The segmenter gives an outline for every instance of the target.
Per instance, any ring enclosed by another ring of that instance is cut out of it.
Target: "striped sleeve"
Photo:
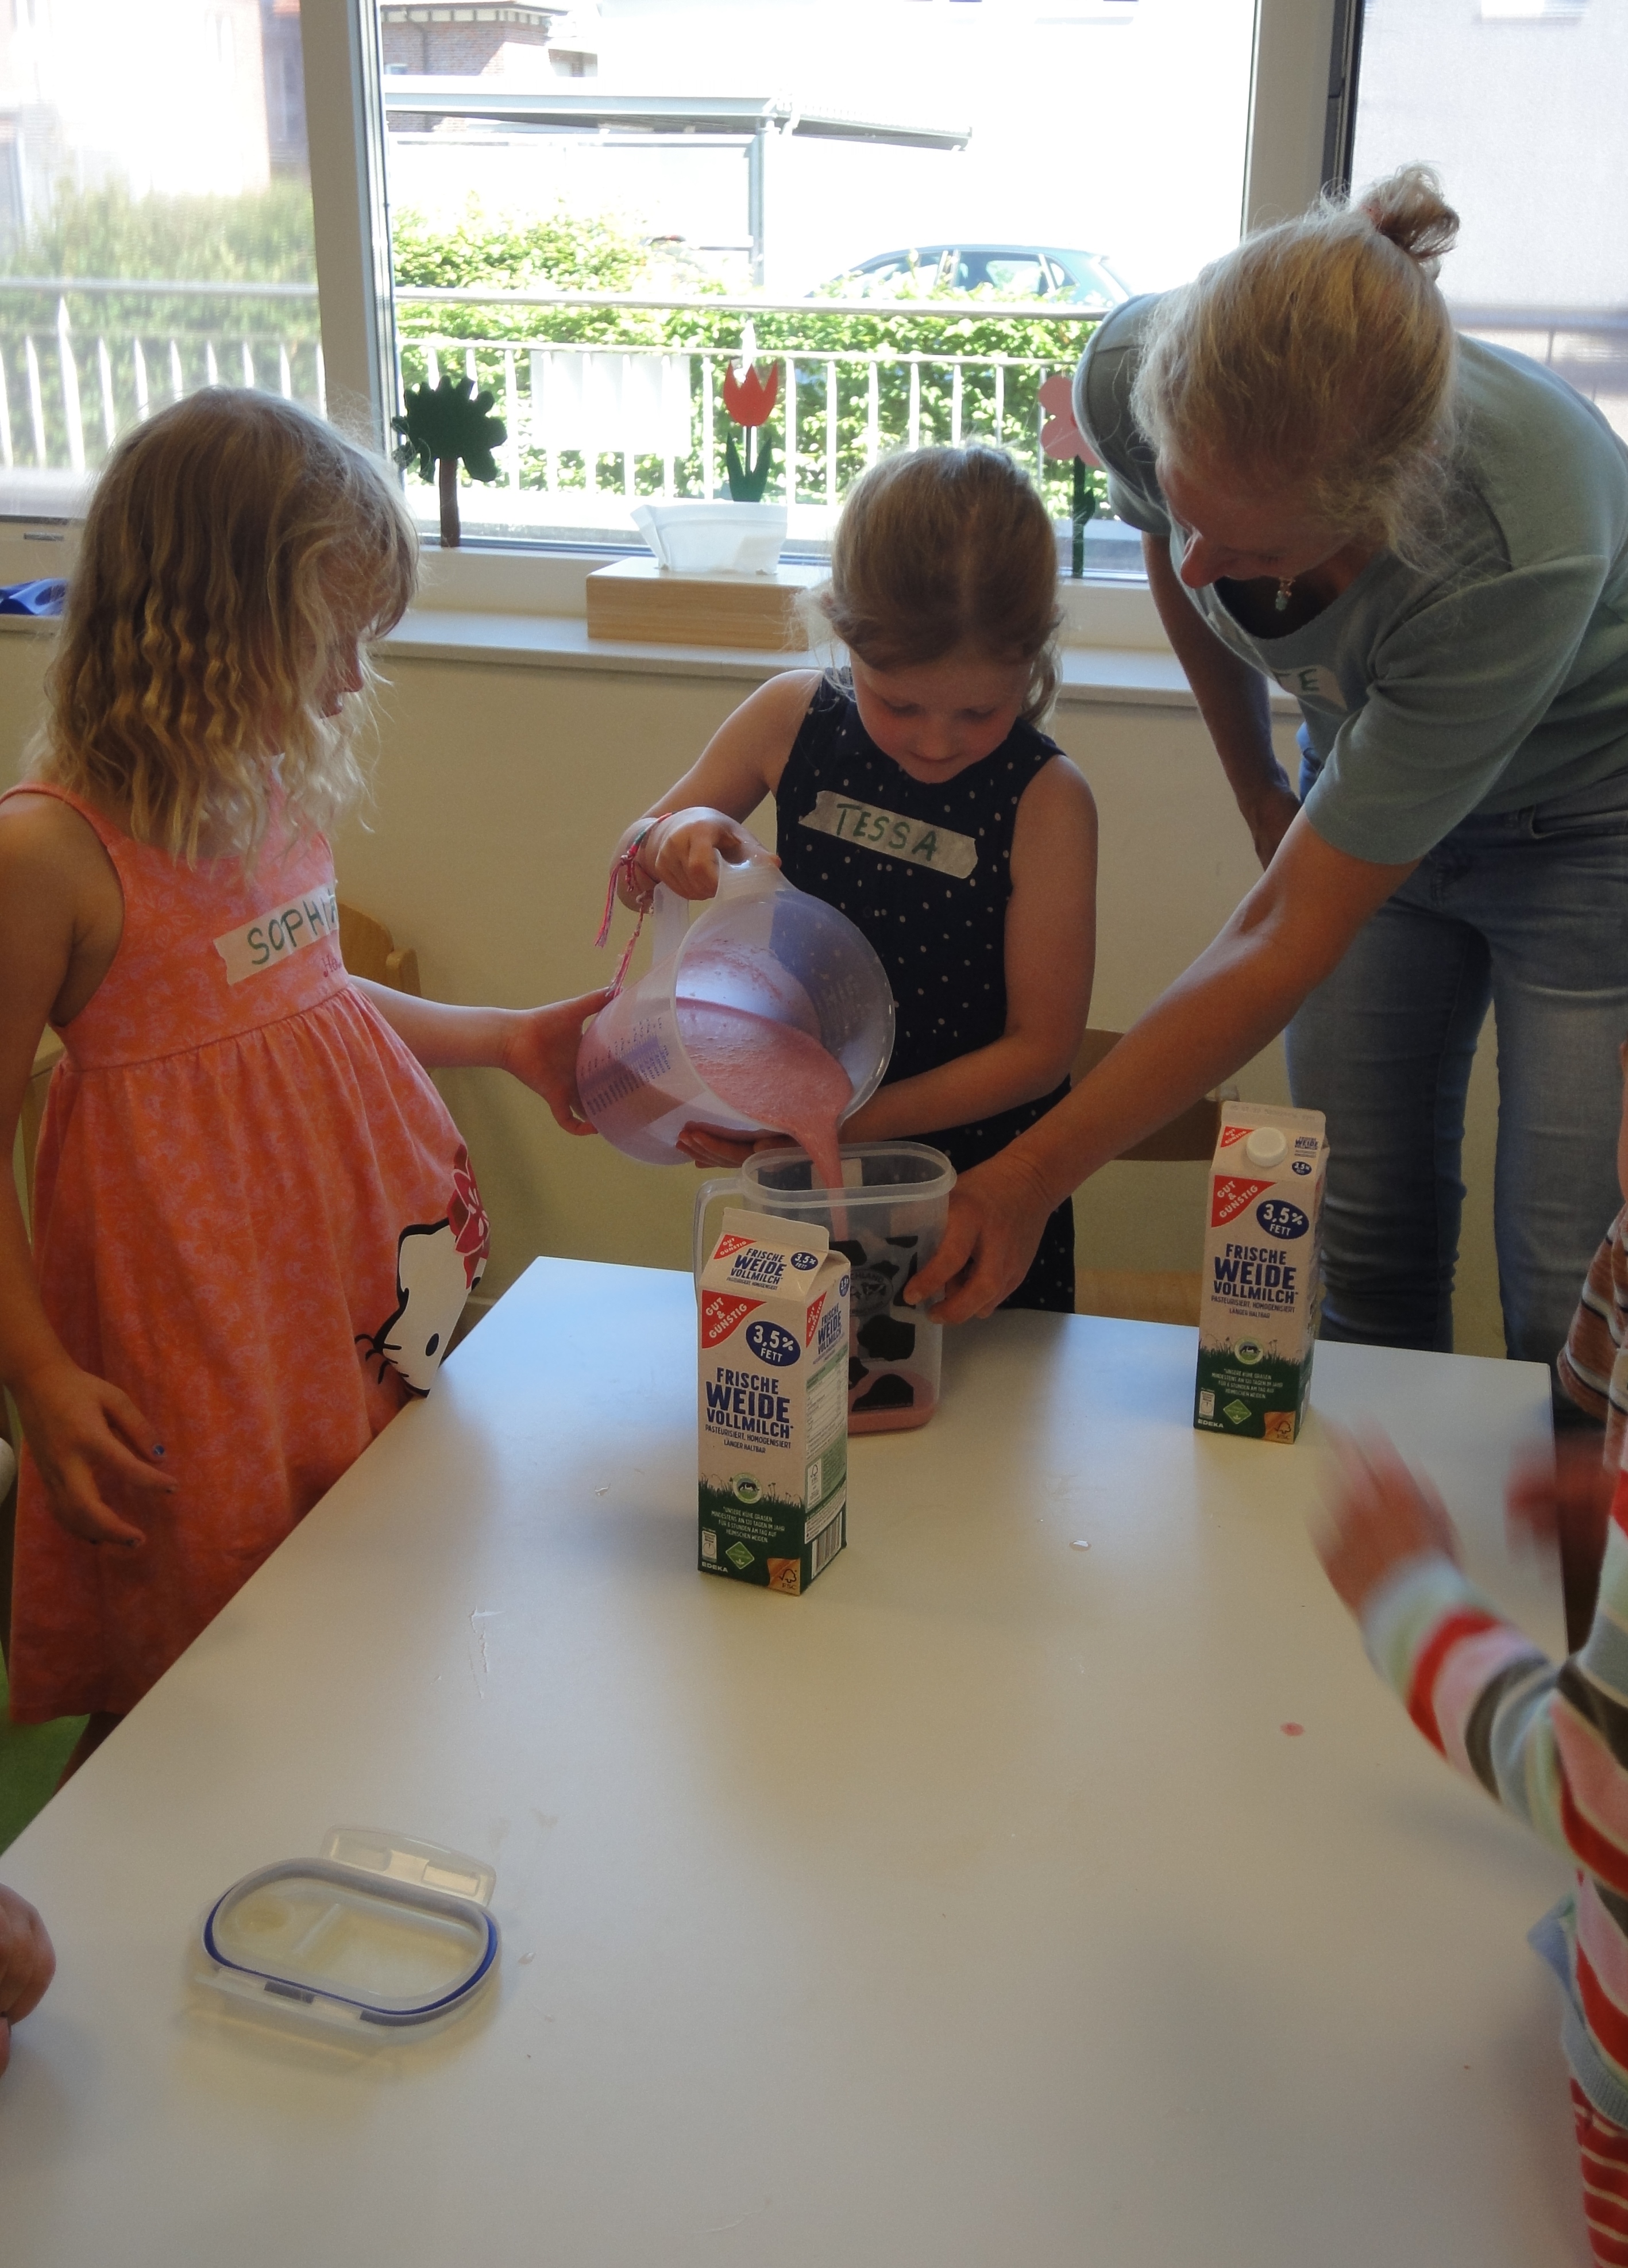
[[[1606,1462],[1614,1469],[1620,1464],[1623,1439],[1628,1422],[1628,1254],[1624,1250],[1624,1213],[1620,1211],[1592,1260],[1580,1303],[1557,1366],[1568,1399],[1607,1427]]]
[[[1446,1557],[1433,1554],[1408,1560],[1369,1598],[1362,1631],[1371,1659],[1404,1702],[1415,1723],[1450,1762],[1594,1877],[1607,1893],[1628,1900],[1628,1478],[1625,1475],[1614,1499],[1595,1617],[1583,1652],[1557,1668],[1490,1604]]]

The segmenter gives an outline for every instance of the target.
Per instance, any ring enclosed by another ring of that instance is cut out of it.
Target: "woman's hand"
[[[155,1442],[155,1427],[121,1388],[83,1370],[66,1358],[12,1384],[26,1440],[42,1478],[51,1513],[68,1533],[93,1544],[110,1543],[133,1550],[144,1543],[144,1534],[113,1512],[99,1491],[109,1481],[153,1495],[173,1495],[178,1484],[162,1468],[163,1445]]]
[[[717,809],[693,806],[656,823],[640,845],[634,862],[640,880],[649,887],[659,881],[677,895],[686,900],[707,899],[716,894],[717,859],[720,855],[734,863],[751,858],[779,865],[773,853],[743,826]]]
[[[906,1286],[904,1297],[911,1304],[930,1307],[932,1321],[955,1323],[973,1316],[986,1318],[1024,1278],[1054,1204],[1009,1148],[960,1176],[950,1197],[947,1229],[937,1250]]]
[[[1458,1565],[1461,1557],[1457,1534],[1436,1491],[1416,1477],[1382,1436],[1363,1443],[1348,1435],[1339,1440],[1340,1473],[1325,1530],[1316,1538],[1317,1550],[1334,1588],[1353,1616],[1360,1616],[1371,1592],[1406,1559],[1439,1552]]]
[[[26,1899],[0,1885],[0,2073],[9,2063],[11,2027],[33,2012],[52,1981],[55,1968],[55,1954],[40,1915]]]
[[[568,1133],[584,1137],[596,1131],[584,1115],[576,1086],[576,1068],[584,1027],[589,1020],[605,1007],[611,996],[606,989],[517,1014],[508,1023],[501,1064],[546,1101],[558,1125]]]

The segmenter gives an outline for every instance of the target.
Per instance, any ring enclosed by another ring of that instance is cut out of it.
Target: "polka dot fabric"
[[[1006,1027],[1004,946],[1013,836],[1022,795],[1059,749],[1045,734],[1021,721],[999,749],[946,783],[917,783],[878,749],[865,730],[850,691],[826,680],[818,688],[790,753],[776,794],[779,854],[788,880],[852,918],[869,941],[886,968],[897,1006],[897,1037],[886,1084],[916,1076],[997,1041]],[[976,865],[965,878],[801,825],[823,792],[970,839],[977,847]],[[1072,1313],[1074,1300],[1072,1200],[1052,1214],[1030,1271],[1005,1306]],[[1067,1094],[1067,1080],[1055,1092],[979,1122],[921,1134],[963,1171],[1001,1149]]]

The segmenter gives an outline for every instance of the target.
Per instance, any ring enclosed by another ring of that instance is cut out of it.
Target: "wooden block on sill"
[[[731,648],[760,652],[807,652],[809,642],[796,604],[801,593],[825,578],[823,567],[781,564],[774,575],[678,573],[663,569],[652,557],[620,560],[592,571],[587,578],[587,628],[590,639]]]

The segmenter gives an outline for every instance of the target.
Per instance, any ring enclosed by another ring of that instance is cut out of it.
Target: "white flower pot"
[[[631,517],[664,569],[690,574],[728,572],[769,575],[774,573],[788,532],[788,511],[783,504],[684,498],[642,503],[634,506]]]

